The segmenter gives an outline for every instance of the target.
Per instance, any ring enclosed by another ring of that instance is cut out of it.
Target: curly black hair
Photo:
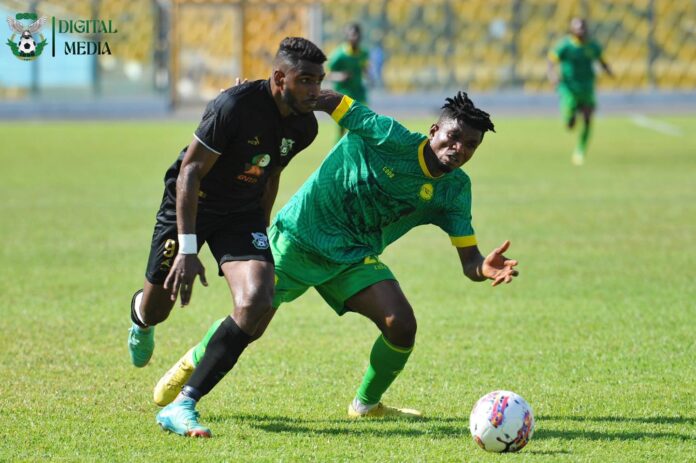
[[[496,131],[488,113],[480,109],[476,108],[473,102],[468,96],[466,92],[460,91],[452,98],[446,98],[446,102],[442,107],[441,119],[445,118],[452,119],[462,122],[471,127],[482,132],[483,135],[486,131]]]
[[[327,59],[324,53],[313,43],[305,38],[297,37],[285,37],[280,44],[275,59],[277,63],[279,60],[295,66],[301,60],[305,60],[317,64],[323,64]]]

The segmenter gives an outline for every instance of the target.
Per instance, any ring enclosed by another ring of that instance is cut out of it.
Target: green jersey
[[[560,84],[577,93],[592,91],[594,86],[595,74],[593,65],[595,60],[601,59],[602,53],[602,49],[598,42],[590,40],[584,43],[572,36],[565,36],[549,53],[549,58],[560,63]]]
[[[334,88],[337,92],[342,93],[362,103],[366,103],[366,89],[363,80],[363,74],[368,64],[368,53],[363,47],[354,53],[348,45],[343,45],[334,50],[330,55],[328,61],[328,66],[330,71],[343,72],[348,73],[350,77],[344,81],[334,83]]]
[[[276,216],[275,225],[285,237],[304,249],[335,263],[356,263],[367,257],[381,254],[384,249],[414,227],[426,224],[435,224],[446,232],[455,246],[463,247],[475,245],[476,241],[471,223],[471,187],[469,177],[459,169],[436,178],[429,173],[422,153],[428,140],[425,135],[411,132],[392,118],[380,115],[345,96],[331,116],[349,131],[335,146],[321,165]]]

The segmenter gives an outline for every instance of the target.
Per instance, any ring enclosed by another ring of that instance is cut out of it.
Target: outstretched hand
[[[502,254],[510,247],[510,241],[506,240],[501,246],[493,250],[483,261],[481,265],[481,272],[482,276],[493,280],[492,286],[496,286],[502,283],[510,283],[514,277],[518,276],[519,272],[514,267],[518,264],[517,260],[509,259]]]

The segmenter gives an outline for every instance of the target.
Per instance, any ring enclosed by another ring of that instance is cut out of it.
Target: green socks
[[[215,321],[209,329],[200,343],[196,345],[193,351],[192,357],[193,365],[197,367],[205,352],[207,346],[210,340],[224,319],[225,318],[220,319]]]
[[[591,130],[591,126],[588,122],[588,124],[583,124],[582,128],[580,132],[578,141],[575,152],[580,154],[584,156],[586,152],[587,145],[590,135]]]
[[[368,405],[377,404],[380,400],[383,394],[389,387],[399,374],[404,367],[414,347],[403,348],[395,346],[387,341],[381,334],[374,343],[370,356],[370,364],[365,374],[357,393],[357,397],[362,404]]]

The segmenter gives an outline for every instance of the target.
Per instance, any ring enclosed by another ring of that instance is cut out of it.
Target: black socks
[[[212,390],[215,386],[235,365],[239,357],[250,342],[251,337],[242,331],[233,319],[229,315],[222,322],[214,333],[198,366],[182,391],[182,395],[189,397],[197,401]]]

